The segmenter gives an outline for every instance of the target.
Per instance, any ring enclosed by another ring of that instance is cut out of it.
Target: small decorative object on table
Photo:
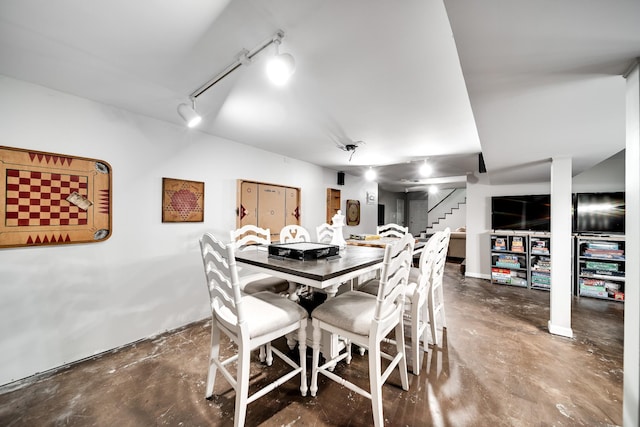
[[[346,242],[343,236],[342,229],[344,225],[344,220],[345,218],[341,210],[338,210],[336,214],[332,218],[332,226],[334,231],[332,239],[331,244],[340,247],[340,249],[346,248]]]

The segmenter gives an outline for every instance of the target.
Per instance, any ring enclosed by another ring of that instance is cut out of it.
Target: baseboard
[[[551,334],[557,335],[569,338],[573,338],[573,333],[571,328],[563,327],[564,326],[553,325],[549,319],[548,324],[548,329]]]
[[[491,276],[490,275],[478,273],[470,272],[466,271],[465,276],[473,278],[483,279],[486,280],[491,280]]]

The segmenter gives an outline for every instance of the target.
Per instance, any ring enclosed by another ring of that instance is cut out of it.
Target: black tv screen
[[[538,231],[550,231],[550,195],[546,194],[542,195],[506,196],[500,196],[492,197],[492,205],[491,228],[495,230]]]
[[[625,234],[625,192],[607,192],[605,193],[576,193],[574,213],[575,223],[574,231],[577,233],[612,234]]]

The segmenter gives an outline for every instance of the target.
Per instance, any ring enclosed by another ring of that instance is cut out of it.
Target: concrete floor
[[[462,277],[458,264],[448,263],[445,281],[446,310],[448,326],[442,348],[429,350],[419,377],[410,374],[410,391],[402,392],[398,374],[393,374],[383,388],[385,424],[392,426],[613,426],[622,424],[623,304],[586,298],[574,299],[572,325],[575,336],[572,340],[547,333],[549,314],[549,293],[491,284],[487,281]],[[228,426],[233,425],[234,393],[219,374],[215,388],[217,395],[210,401],[204,398],[210,331],[210,323],[206,320],[176,331],[89,360],[19,385],[11,384],[0,388],[0,426]],[[372,426],[370,401],[320,376],[318,397],[300,397],[298,380],[292,380],[249,406],[246,426]],[[340,364],[335,371],[362,385],[367,385],[367,357],[356,354],[350,366]],[[260,364],[256,353],[252,367],[252,389],[284,367],[278,359],[271,368]],[[278,347],[286,348],[284,342],[277,342]]]

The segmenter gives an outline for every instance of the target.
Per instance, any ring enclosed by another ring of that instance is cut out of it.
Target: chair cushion
[[[366,282],[360,287],[356,290],[375,296],[377,296],[379,285],[379,279],[373,279]],[[417,283],[411,280],[405,288],[404,295],[405,301],[409,301],[412,299],[417,288]]]
[[[308,317],[307,311],[298,304],[288,299],[273,293],[266,291],[244,296],[242,299],[243,309],[246,314],[249,333],[251,338],[263,335],[278,330]]]
[[[332,298],[329,298],[312,312],[312,317],[330,325],[335,326],[341,329],[365,336],[369,334],[372,321],[374,317],[376,302],[376,297],[367,293],[356,291],[350,291]]]
[[[240,283],[242,291],[246,294],[254,294],[263,291],[267,291],[278,294],[279,293],[286,293],[289,288],[289,284],[286,280],[266,274],[260,273],[255,273],[240,278]]]

